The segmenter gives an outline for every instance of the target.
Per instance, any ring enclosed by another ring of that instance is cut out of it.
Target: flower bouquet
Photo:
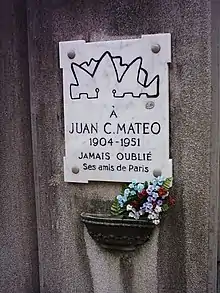
[[[175,200],[170,196],[169,191],[172,185],[172,178],[164,178],[163,176],[159,176],[154,178],[151,182],[140,183],[134,180],[129,184],[125,185],[122,189],[121,193],[115,197],[115,199],[111,207],[111,214],[118,217],[127,218],[133,218],[136,220],[140,219],[145,220],[157,226],[160,222],[162,215],[168,211],[170,207],[175,204]]]
[[[140,183],[135,180],[123,187],[121,193],[115,197],[111,207],[111,214],[100,214],[82,213],[81,218],[84,224],[85,224],[90,235],[101,247],[112,250],[132,251],[149,240],[155,228],[155,226],[159,224],[162,217],[175,202],[173,198],[170,196],[169,191],[172,185],[172,178],[165,178],[161,176],[155,178],[150,182]]]

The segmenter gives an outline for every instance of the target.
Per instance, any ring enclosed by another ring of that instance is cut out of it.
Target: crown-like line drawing
[[[159,96],[159,92],[160,86],[159,87],[160,80],[159,75],[155,75],[149,82],[148,73],[142,66],[143,58],[139,56],[132,60],[130,64],[126,64],[122,62],[122,56],[115,56],[113,57],[109,51],[105,51],[102,55],[98,60],[91,58],[89,62],[86,61],[80,64],[73,62],[71,64],[71,68],[75,81],[74,83],[70,83],[70,97],[72,100],[79,99],[84,96],[89,99],[98,99],[100,91],[99,87],[94,87],[94,94],[92,95],[83,90],[82,86],[85,80],[89,80],[95,78],[101,66],[104,66],[106,61],[113,69],[116,83],[122,84],[126,77],[134,72],[135,76],[135,82],[139,85],[140,89],[140,93],[135,93],[130,90],[126,90],[125,92],[121,93],[117,93],[116,89],[112,87],[111,93],[114,98],[124,98],[127,94],[135,98],[139,98],[142,96],[153,98],[157,98]],[[79,87],[81,92],[77,96],[72,93],[76,87]],[[150,91],[151,86],[154,86],[154,92]],[[128,87],[130,86],[130,82],[128,82]],[[124,85],[126,89],[127,84]]]

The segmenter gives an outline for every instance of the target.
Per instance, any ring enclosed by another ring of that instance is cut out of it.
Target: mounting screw
[[[69,51],[67,55],[69,59],[74,59],[76,54],[75,55],[75,51],[70,51],[70,53]]]
[[[145,105],[146,110],[147,109],[151,109],[154,108],[155,104],[154,101],[148,101]]]
[[[151,49],[153,53],[157,54],[160,50],[161,48],[159,44],[155,44],[151,46]]]
[[[79,168],[77,166],[73,166],[75,167],[72,167],[72,173],[77,174],[79,173]]]
[[[157,169],[156,168],[153,172],[154,177],[158,177],[162,175],[162,174],[161,170]]]

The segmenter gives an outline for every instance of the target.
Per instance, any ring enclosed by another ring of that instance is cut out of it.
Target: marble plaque
[[[157,34],[155,35],[144,35],[138,39],[129,39],[86,43],[82,40],[76,41],[60,42],[59,46],[60,56],[60,66],[63,72],[63,88],[65,135],[64,180],[68,182],[109,181],[128,182],[135,179],[143,182],[152,179],[154,170],[160,171],[165,177],[172,176],[172,161],[169,157],[169,95],[168,64],[171,60],[171,34]]]

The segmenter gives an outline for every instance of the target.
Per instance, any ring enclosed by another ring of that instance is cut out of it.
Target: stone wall
[[[216,292],[216,252],[218,177],[218,78],[216,44],[216,30],[212,29],[219,24],[212,20],[212,11],[220,10],[217,1],[194,0],[176,1],[158,0],[152,1],[142,0],[138,1],[130,0],[119,1],[95,0],[79,1],[57,0],[45,1],[33,0],[27,2],[27,19],[29,83],[24,94],[20,88],[15,89],[20,105],[26,105],[25,119],[29,118],[28,89],[30,94],[34,171],[35,195],[37,215],[40,293],[50,293],[195,293]],[[58,60],[58,42],[63,41],[83,39],[93,41],[138,37],[142,34],[163,33],[172,33],[172,62],[170,66],[170,133],[171,155],[174,165],[174,185],[173,192],[177,199],[177,204],[174,211],[155,232],[150,242],[131,253],[110,253],[97,246],[90,237],[80,221],[79,215],[83,211],[103,211],[107,210],[114,195],[118,192],[120,185],[107,183],[72,184],[63,182],[64,133],[62,94],[62,78]],[[36,255],[36,238],[31,230],[35,222],[31,167],[31,146],[29,129],[24,128],[27,122],[20,119],[21,115],[16,104],[12,106],[13,95],[4,83],[6,101],[1,91],[1,102],[8,112],[15,113],[18,120],[15,126],[6,114],[4,120],[8,128],[1,129],[1,136],[5,141],[11,137],[16,138],[16,152],[5,152],[10,142],[6,142],[1,154],[8,154],[3,160],[3,172],[0,177],[9,187],[3,190],[1,199],[4,207],[11,206],[15,189],[20,191],[19,201],[24,197],[22,207],[25,211],[25,224],[16,220],[16,225],[24,227],[31,220],[25,233],[29,247],[24,251],[33,257],[27,261],[27,266],[32,265],[26,289],[19,291],[13,289],[6,283],[7,292],[38,292],[37,275],[34,284],[32,278],[37,264]],[[17,236],[7,215],[7,220],[3,217],[3,231],[11,230],[5,237],[7,246],[11,235]],[[28,80],[27,63],[19,75],[18,84]],[[17,256],[11,262],[22,264],[26,262]],[[14,250],[1,254],[9,259]],[[0,276],[6,280],[7,274],[4,269]],[[12,168],[15,176],[12,184],[10,179]],[[22,147],[27,150],[24,157],[20,154]],[[13,279],[13,271],[9,271],[9,280]],[[2,71],[1,75],[7,82],[7,76]],[[25,186],[26,193],[17,186]],[[27,140],[19,145],[21,138]],[[13,76],[13,85],[18,76]],[[26,209],[27,200],[31,207]],[[21,55],[27,57],[27,50]],[[18,33],[10,36],[13,40]],[[6,165],[11,161],[11,169]],[[9,266],[3,259],[3,265]]]
[[[30,98],[29,85],[28,54],[25,1],[21,0],[15,1],[9,0],[0,2],[0,169],[1,167],[0,176],[0,292],[8,293],[11,292],[22,293],[39,292],[37,240],[36,209],[35,206],[31,133]]]

